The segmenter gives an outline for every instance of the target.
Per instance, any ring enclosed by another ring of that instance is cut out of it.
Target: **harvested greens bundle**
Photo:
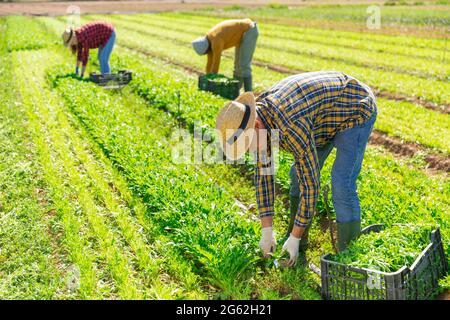
[[[227,83],[234,80],[235,79],[231,79],[222,74],[207,74],[206,76],[205,74],[205,79],[211,81],[218,83]]]
[[[430,242],[430,233],[434,229],[430,226],[395,225],[380,232],[373,232],[362,235],[356,240],[351,242],[347,250],[338,254],[331,256],[330,260],[356,267],[371,269],[386,272],[395,272],[405,265],[410,266]]]

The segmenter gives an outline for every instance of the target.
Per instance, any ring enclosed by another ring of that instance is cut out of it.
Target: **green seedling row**
[[[444,177],[434,180],[417,170],[413,170],[406,164],[394,165],[397,161],[378,149],[369,148],[364,164],[367,171],[362,173],[361,182],[359,186],[363,211],[363,219],[365,225],[382,221],[388,224],[405,222],[422,221],[430,223],[435,222],[442,224],[443,232],[448,235],[448,219],[445,215],[450,205],[444,194],[448,194],[449,180]],[[289,157],[283,156],[279,170],[280,176],[278,180],[287,189],[289,180],[287,173],[293,160],[289,161]],[[194,119],[200,118],[200,114],[205,115],[204,110],[210,110],[213,116],[212,107],[204,108],[199,103],[197,108],[198,116],[195,115],[195,109],[188,108],[187,113]],[[322,184],[330,184],[329,174],[334,156],[332,155],[325,166]],[[135,83],[137,90],[143,93],[142,87],[152,88],[156,86],[147,78],[146,82]],[[171,93],[169,88],[173,87],[170,82],[166,82],[165,89],[157,92]],[[188,92],[189,89],[173,88],[177,91]],[[175,112],[176,105],[171,103],[173,109],[167,109]],[[385,187],[386,181],[389,181],[389,189]],[[445,191],[442,197],[436,194]],[[148,74],[153,74],[154,70],[148,70]],[[218,105],[221,106],[223,101],[219,99]],[[146,96],[153,102],[154,97]],[[165,81],[170,81],[168,76]],[[190,94],[192,99],[195,94]],[[129,61],[127,65],[133,65]],[[161,73],[157,76],[161,79]],[[183,108],[181,112],[187,110]],[[377,200],[379,198],[385,201]]]
[[[381,159],[383,158],[382,154],[381,154],[377,152],[374,152],[368,156],[374,160],[371,160],[375,163],[379,164],[379,166],[385,165],[387,167],[392,167],[392,160],[388,157],[382,160]],[[204,110],[212,111],[211,112],[211,116],[215,115],[214,114],[213,110],[209,105],[207,108],[201,107],[197,109],[199,110],[197,115],[195,115],[195,109],[193,108],[188,108],[188,114],[192,115],[193,119],[202,119],[202,120],[206,118]],[[168,93],[167,88],[169,88],[174,87],[173,82],[174,81],[170,82],[171,80],[169,74],[166,78],[167,81],[169,81],[167,85],[165,86],[165,90],[155,91],[157,92],[161,92]],[[143,87],[152,88],[151,92],[155,92],[154,88],[155,84],[150,84],[150,82],[146,85]],[[442,207],[443,211],[441,212],[445,212],[447,206],[448,208],[448,204],[445,200],[441,203],[445,206]],[[386,180],[382,179],[381,178],[379,182],[380,186],[379,189],[383,189],[382,185],[386,183]],[[175,112],[179,109],[175,102],[172,106],[172,111]],[[404,182],[402,181],[398,181],[397,188],[401,189]],[[408,197],[408,193],[400,192],[404,194],[402,194],[401,198],[407,198]],[[408,170],[408,167],[405,167],[401,170],[405,175]],[[187,90],[183,90],[175,86],[175,90],[178,91],[188,92]],[[398,175],[394,172],[398,169],[395,169],[393,173],[387,176],[394,177]],[[402,200],[398,199],[400,200],[395,200],[394,203],[401,203],[405,200],[403,199]],[[420,174],[418,175],[422,177],[422,180],[425,176],[417,172],[413,174],[415,175]],[[428,203],[430,204],[425,206],[430,206],[429,209],[434,210],[432,209],[433,203]],[[149,70],[145,72],[155,74],[155,71]],[[428,191],[430,195],[433,194],[432,188]],[[287,160],[285,165],[287,168],[290,164]],[[377,217],[377,213],[375,212],[374,211],[374,215],[375,219]],[[443,218],[439,220],[444,222],[445,224],[445,219]],[[422,187],[417,188],[419,189],[415,188],[418,192]],[[404,209],[411,205],[407,204],[404,208]],[[448,182],[444,182],[444,185],[448,185]],[[410,188],[413,184],[407,184]],[[377,222],[374,218],[373,223]],[[177,94],[173,93],[171,94],[174,96]],[[370,188],[368,191],[369,195],[370,193]],[[142,85],[140,85],[141,89],[142,91]],[[398,192],[393,192],[394,194],[399,192],[397,191]],[[367,220],[372,221],[370,218]],[[160,72],[159,74],[158,72],[159,76],[161,76]],[[178,81],[177,84],[181,84]],[[285,172],[288,170],[282,170]],[[415,180],[413,177],[411,180]],[[369,187],[373,189],[373,186]],[[380,212],[383,209],[379,209]],[[166,107],[166,108],[170,110],[171,109]],[[147,80],[145,81],[149,81],[151,80]],[[222,101],[224,100],[220,100],[218,101]],[[446,181],[445,179],[442,181]],[[407,203],[411,203],[409,202],[407,201]],[[395,210],[394,208],[391,209]],[[139,84],[136,85],[139,86]],[[412,177],[411,174],[410,177]],[[192,94],[191,97],[192,99]],[[326,180],[326,175],[325,178]],[[388,179],[390,178],[385,178]],[[439,181],[438,184],[439,186]],[[444,189],[445,191],[445,186]],[[368,212],[369,213],[370,209]],[[379,210],[374,210],[377,211]]]
[[[269,7],[249,10],[239,6],[231,6],[227,9],[219,11],[213,8],[195,11],[195,15],[200,13],[206,16],[216,16],[233,18],[240,17],[244,18],[250,16],[260,19],[267,19],[282,24],[294,21],[298,24],[304,23],[329,21],[334,22],[341,22],[349,24],[355,28],[362,27],[370,31],[378,32],[375,30],[371,30],[367,28],[367,19],[369,16],[367,5],[343,6],[339,5],[315,5],[306,7],[290,8],[285,6],[281,8],[273,8]],[[380,10],[382,18],[381,23],[381,28],[385,29],[394,27],[400,29],[406,26],[411,28],[424,27],[440,27],[445,28],[449,23],[448,10],[445,5],[440,7],[436,6],[432,8],[419,6],[392,6],[392,3],[399,4],[394,1],[387,1],[385,5],[377,6]]]
[[[448,115],[438,113],[408,102],[400,102],[384,99],[379,99],[378,103],[379,107],[379,116],[376,124],[376,128],[389,134],[397,136],[408,141],[414,142],[418,141],[424,145],[442,152],[447,153],[450,149],[448,141],[439,138],[448,134],[449,129]],[[165,41],[147,34],[143,35],[122,28],[122,36],[119,43],[133,48],[144,50],[157,56],[165,57],[171,60],[202,70],[206,62],[204,57],[192,55],[192,48],[176,45],[169,41]],[[286,75],[278,73],[258,67],[253,67],[255,78],[256,91],[260,91],[269,87],[286,76]],[[230,74],[233,67],[232,60],[228,58],[224,58],[222,62],[222,70],[229,70]],[[198,121],[204,121],[202,116]],[[114,20],[116,24],[120,25]]]
[[[58,120],[52,118],[55,112],[51,108],[58,103],[51,94],[44,95],[45,89],[39,86],[45,78],[42,74],[40,77],[38,72],[42,69],[42,64],[36,63],[46,56],[54,61],[58,61],[56,56],[47,51],[29,52],[17,55],[16,68],[24,78],[18,84],[21,89],[22,96],[27,99],[27,104],[30,108],[35,107],[36,117],[35,116],[36,125],[41,125],[41,129],[47,132],[47,143],[50,143],[54,152],[55,162],[61,161],[60,168],[65,173],[65,177],[79,200],[80,209],[84,214],[85,224],[89,226],[89,230],[97,239],[96,249],[100,256],[110,268],[111,274],[117,284],[118,295],[127,298],[139,298],[134,277],[130,273],[126,259],[119,251],[120,245],[112,231],[107,227],[105,219],[107,215],[106,208],[102,208],[93,196],[89,189],[88,179],[83,179],[83,174],[85,170],[84,165],[75,162],[76,155],[72,153],[65,143],[65,138],[54,123]],[[34,69],[24,72],[25,61],[31,61],[38,70]],[[32,77],[41,81],[30,81]],[[33,83],[26,87],[25,83]],[[80,271],[80,277],[85,276]],[[114,287],[109,290],[114,291]]]
[[[0,87],[0,142],[0,217],[0,300],[25,298],[29,299],[50,298],[59,292],[64,292],[60,295],[65,297],[63,274],[55,265],[59,260],[60,250],[55,250],[53,239],[49,235],[49,231],[53,231],[52,207],[48,201],[48,195],[43,192],[44,177],[36,161],[37,155],[29,132],[23,129],[28,127],[27,119],[24,115],[23,109],[16,92],[7,81],[1,81]],[[3,37],[0,41],[0,74],[6,79],[14,79],[14,74],[11,62],[11,56]],[[4,30],[5,20],[0,18],[0,28]]]
[[[317,58],[308,54],[307,55],[295,54],[281,50],[272,50],[265,48],[259,48],[255,52],[254,58],[265,63],[270,66],[282,66],[294,71],[335,70],[340,70],[346,72],[371,85],[380,90],[416,97],[439,104],[448,104],[450,101],[450,84],[446,81],[431,79],[425,79],[418,76],[368,68],[350,64],[343,62]],[[159,37],[163,40],[173,39],[175,43],[181,46],[190,47],[190,43],[195,37],[204,33],[206,31],[200,29],[197,35],[190,33],[170,30],[170,23],[166,23],[159,27],[153,26],[149,28],[138,23],[122,22],[106,17],[106,19],[111,19],[119,26],[132,32],[138,31],[147,36]]]
[[[17,88],[22,113],[30,120],[24,125],[33,142],[46,192],[56,212],[55,223],[61,235],[56,246],[65,249],[58,253],[64,264],[77,268],[65,268],[50,260],[47,253],[35,257],[55,266],[63,276],[46,277],[48,283],[54,281],[46,296],[93,298],[152,298],[156,299],[187,298],[291,298],[314,299],[319,297],[316,277],[305,268],[279,270],[262,260],[257,246],[259,227],[253,213],[236,206],[236,197],[249,206],[252,187],[239,168],[224,165],[194,164],[177,164],[172,161],[172,134],[175,128],[192,128],[195,122],[212,128],[216,112],[226,101],[208,93],[199,92],[196,87],[196,78],[162,62],[123,48],[121,41],[130,38],[126,46],[148,50],[155,40],[131,32],[122,34],[113,55],[112,66],[133,70],[134,79],[124,91],[110,92],[72,76],[74,57],[62,48],[48,45],[48,49],[34,49],[18,51],[8,57],[12,62],[9,73],[17,75],[17,79],[7,78],[5,87]],[[379,222],[389,225],[400,222],[421,222],[441,225],[444,239],[448,238],[449,181],[445,175],[426,176],[414,161],[400,161],[379,148],[368,148],[359,186],[363,210],[363,225]],[[312,232],[314,259],[332,249],[315,220]],[[65,24],[60,19],[28,19],[40,22],[56,42]],[[164,44],[153,53],[166,57],[164,49],[174,49],[170,56],[175,61],[188,53],[188,48]],[[287,173],[292,159],[283,154],[278,182],[285,190],[288,183]],[[276,229],[281,235],[287,219],[285,204],[277,202]],[[81,276],[80,287],[71,292],[60,278],[73,279],[73,270],[78,270]],[[323,170],[322,184],[328,184],[333,154]],[[199,66],[204,65],[204,59],[195,59],[190,50],[187,56]],[[6,294],[13,289],[0,280],[0,289]],[[38,234],[44,229],[38,224],[37,229],[28,231]],[[225,65],[231,69],[232,60],[224,59]],[[42,290],[33,293],[35,297],[43,295]],[[220,181],[219,176],[233,181]],[[25,61],[34,63],[28,68]],[[24,283],[30,278],[26,273]]]
[[[390,53],[390,48],[403,49],[403,47],[392,45],[381,46],[377,49],[360,49],[356,47],[343,47],[338,43],[333,43],[333,40],[342,42],[342,39],[328,38],[323,35],[311,35],[308,31],[302,32],[292,27],[285,30],[263,23],[259,25],[260,35],[257,48],[279,51],[286,51],[298,55],[300,60],[302,55],[311,56],[322,59],[335,61],[357,66],[409,74],[425,78],[436,78],[442,80],[448,79],[450,72],[450,68],[444,59],[445,51],[434,51],[435,55],[418,58],[403,54],[399,58],[400,49]],[[192,17],[187,20],[179,16],[173,16],[167,17],[158,15],[154,17],[144,16],[128,16],[120,15],[116,17],[128,22],[134,22],[159,28],[166,27],[178,32],[190,34],[194,37],[204,33],[221,20],[215,19],[200,24],[192,21]],[[414,52],[421,53],[428,50],[415,48]]]
[[[426,48],[438,50],[444,50],[447,48],[445,40],[441,38],[423,37],[412,35],[390,35],[375,33],[368,29],[361,29],[365,32],[357,31],[340,30],[338,25],[336,28],[330,29],[305,27],[300,24],[296,25],[283,24],[282,21],[277,19],[276,23],[268,22],[268,24],[275,27],[278,26],[283,30],[293,28],[302,30],[306,29],[310,33],[317,34],[330,35],[329,39],[333,36],[338,36],[343,39],[358,40],[364,39],[367,42],[372,43],[388,44],[398,46],[416,48]],[[210,21],[214,19],[222,19],[225,17],[230,17],[229,15],[225,16],[221,14],[217,14],[209,12],[200,11],[177,13],[162,13],[162,15],[180,15],[186,17],[192,17],[199,20],[206,21]],[[256,21],[260,21],[257,15],[244,17],[249,17]],[[239,13],[233,18],[244,18]]]
[[[232,201],[220,188],[210,182],[208,177],[197,173],[195,169],[189,166],[176,166],[171,163],[169,145],[163,142],[169,138],[172,130],[167,124],[171,122],[154,109],[145,109],[145,119],[131,113],[122,107],[129,106],[124,98],[107,96],[91,85],[79,83],[75,80],[65,79],[59,83],[57,89],[63,96],[73,112],[81,119],[97,142],[102,144],[103,148],[127,178],[132,189],[143,198],[152,221],[168,231],[176,249],[191,261],[193,270],[199,273],[206,281],[219,289],[224,297],[244,297],[249,294],[247,275],[255,265],[258,255],[256,251],[256,225],[238,217]],[[75,85],[84,93],[82,98],[76,98],[68,88]],[[100,102],[96,106],[95,102],[100,95]],[[115,110],[112,101],[120,107]],[[147,121],[151,121],[152,127],[147,126]],[[86,100],[90,102],[87,109]]]
[[[437,61],[443,60],[446,49],[445,44],[434,49],[433,39],[425,39],[421,38],[419,42],[416,37],[392,36],[382,36],[369,33],[359,32],[350,32],[337,29],[328,29],[312,28],[296,26],[284,26],[282,25],[265,22],[260,24],[260,35],[266,37],[282,39],[289,41],[298,41],[332,45],[336,47],[349,48],[374,52],[382,52],[409,57],[413,57],[425,59],[437,59]],[[222,19],[215,17],[210,17],[188,13],[175,13],[169,12],[159,14],[158,19],[165,18],[169,20],[175,19],[186,24],[207,29]],[[135,21],[148,21],[148,15],[134,15],[125,17]],[[422,43],[423,39],[425,42],[430,41],[427,46]],[[437,43],[441,44],[443,42],[438,40]]]
[[[48,33],[44,26],[36,20],[31,19],[21,16],[11,16],[3,18],[6,23],[3,23],[1,33],[6,42],[6,50],[9,51],[29,50],[43,48],[51,44],[54,40]],[[26,29],[23,25],[27,25]]]

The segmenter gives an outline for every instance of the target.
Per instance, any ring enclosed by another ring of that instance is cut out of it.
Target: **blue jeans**
[[[332,200],[336,215],[336,221],[340,223],[342,222],[361,221],[361,213],[359,198],[358,198],[356,181],[361,169],[363,159],[367,143],[378,114],[374,113],[371,118],[361,125],[345,130],[336,134],[334,138],[325,146],[316,149],[321,170],[326,159],[334,147],[336,147],[336,157],[332,169]],[[300,196],[298,177],[294,164],[290,171],[291,184],[290,189],[291,196]]]
[[[100,65],[101,73],[103,74],[107,74],[111,73],[111,71],[109,61],[111,53],[115,42],[116,34],[114,30],[108,41],[103,47],[99,47],[98,52],[98,57]]]

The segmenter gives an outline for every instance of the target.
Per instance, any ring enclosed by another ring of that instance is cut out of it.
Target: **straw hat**
[[[73,44],[76,39],[75,30],[74,30],[71,28],[67,28],[62,34],[61,36],[65,47],[69,47]]]
[[[227,103],[222,110],[220,110],[216,120],[216,128],[220,134],[221,147],[228,159],[232,160],[236,160],[242,157],[249,148],[253,140],[255,131],[256,107],[255,96],[250,92],[245,92],[239,96],[236,100]]]

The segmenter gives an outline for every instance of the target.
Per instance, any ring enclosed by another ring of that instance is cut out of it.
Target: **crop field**
[[[275,268],[272,259],[263,259],[258,246],[260,231],[251,164],[233,165],[222,163],[175,163],[172,157],[175,144],[172,134],[177,129],[187,130],[192,136],[199,124],[206,135],[214,127],[216,114],[227,100],[197,89],[197,79],[204,69],[207,58],[195,54],[190,43],[224,18],[248,16],[258,22],[260,33],[253,63],[254,90],[257,94],[290,74],[321,70],[341,70],[365,82],[376,91],[379,113],[358,180],[363,226],[374,224],[414,224],[440,227],[447,257],[450,264],[450,55],[448,45],[449,7],[444,3],[434,10],[413,6],[386,6],[386,22],[400,33],[364,30],[359,7],[325,7],[321,16],[280,6],[252,9],[233,7],[223,10],[206,10],[149,14],[81,15],[81,23],[97,20],[107,20],[116,27],[117,41],[111,59],[112,71],[125,69],[133,71],[133,80],[121,90],[106,90],[85,79],[74,77],[75,57],[62,45],[60,35],[67,25],[67,16],[44,17],[0,16],[0,245],[0,299],[320,299],[320,277],[307,267]],[[281,241],[286,231],[289,215],[289,169],[293,160],[291,155],[281,152],[276,181],[276,214],[274,218],[277,240]],[[324,200],[321,195],[310,234],[308,257],[317,266],[321,255],[332,252],[333,248],[324,220]],[[222,56],[221,73],[232,76],[234,52],[229,50]],[[321,173],[321,186],[331,184],[330,170],[335,156],[332,152]],[[96,52],[91,52],[87,72],[99,69]],[[440,292],[450,290],[450,274],[440,281]],[[320,19],[329,23],[320,27]],[[403,250],[394,247],[393,254]]]

